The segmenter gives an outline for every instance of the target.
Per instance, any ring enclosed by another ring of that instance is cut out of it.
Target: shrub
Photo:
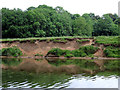
[[[18,48],[14,46],[14,47],[7,48],[3,48],[2,51],[2,55],[5,56],[19,56],[23,55],[22,52],[22,50],[21,52],[19,48],[18,50]]]
[[[105,56],[109,57],[113,57],[117,58],[120,57],[120,49],[118,48],[114,48],[116,47],[108,46],[110,47],[106,47],[106,49],[104,51]]]
[[[63,54],[71,54],[72,52],[73,51],[67,50],[63,50]]]
[[[54,48],[48,52],[48,54],[52,54],[56,56],[60,56],[64,54],[64,51],[58,48]]]
[[[72,53],[75,57],[83,57],[87,56],[85,52],[81,50],[77,49],[78,50],[73,50]]]
[[[75,56],[71,54],[67,54],[63,57],[65,57],[69,58]]]
[[[77,57],[81,57],[90,56],[95,53],[98,48],[97,47],[89,46],[82,46],[84,47],[80,47],[79,49],[71,51],[69,50],[64,50],[57,48],[53,48],[53,49],[49,51],[47,55],[50,54],[52,54],[56,56],[60,56],[64,55],[66,57],[74,57],[72,56]]]
[[[41,54],[35,54],[35,56],[44,56]]]
[[[98,49],[98,47],[95,47],[91,45],[87,46],[84,46],[79,48],[79,50],[80,50],[84,51],[87,55],[94,54]]]

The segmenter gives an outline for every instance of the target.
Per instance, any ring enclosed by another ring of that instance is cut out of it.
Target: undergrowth
[[[71,50],[73,51],[67,50],[63,50],[59,48],[54,48],[50,50],[47,54],[47,55],[51,54],[59,57],[59,56],[70,57],[79,57],[92,56],[98,49],[98,47],[94,47],[90,45],[91,46],[83,46],[76,50]]]
[[[22,51],[16,47],[14,46],[15,47],[3,48],[1,51],[2,56],[14,56],[14,57],[23,55]]]
[[[112,47],[113,46],[110,46],[106,47],[106,49],[104,51],[105,56],[108,57],[120,58],[120,48]]]

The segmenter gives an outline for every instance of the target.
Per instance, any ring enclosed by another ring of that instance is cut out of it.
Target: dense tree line
[[[91,36],[110,35],[118,35],[120,34],[120,30],[118,28],[118,22],[119,24],[118,15],[116,14],[105,14],[101,17],[92,13],[86,14],[88,13],[86,13],[81,16],[78,14],[71,14],[67,11],[60,7],[53,8],[46,5],[40,5],[37,7],[29,7],[27,10],[23,11],[20,9],[15,9],[11,10],[7,8],[3,8],[1,9],[2,13],[2,37],[5,38],[17,38],[36,37],[43,37],[62,36]]]

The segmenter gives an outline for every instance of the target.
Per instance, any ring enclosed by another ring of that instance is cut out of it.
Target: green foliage
[[[118,36],[99,36],[97,37],[96,38],[96,42],[94,43],[105,44],[118,45],[120,45],[119,38]]]
[[[20,72],[20,71],[7,70],[3,70],[2,73],[2,78],[3,82],[1,83],[3,83],[2,87],[4,88],[8,88],[11,86],[9,85],[8,84],[9,81],[11,84],[17,81],[17,82],[16,87],[17,86],[19,86],[21,89],[23,86],[19,83],[24,82],[26,82],[27,79],[29,81],[26,83],[35,83],[30,85],[31,88],[34,88],[38,85],[33,85],[36,83],[40,85],[40,87],[50,88],[52,86],[57,83],[62,83],[62,84],[66,83],[71,79],[69,78],[73,75],[67,75],[62,73],[60,74],[49,73],[51,74],[46,73],[42,73],[38,74],[34,73],[29,73],[24,71]],[[54,87],[57,88],[57,86]],[[19,84],[21,85],[17,85],[18,84]],[[24,86],[27,87],[29,86]]]
[[[73,50],[72,53],[75,57],[84,57],[88,55],[82,50],[78,49],[79,50]]]
[[[72,52],[75,57],[81,57],[90,56],[96,52],[98,48],[99,47],[88,46],[85,46],[81,47],[77,50],[73,50]]]
[[[110,47],[106,47],[106,49],[104,51],[105,56],[109,57],[120,58],[120,49],[118,48],[114,48],[116,47],[108,46]]]
[[[85,19],[86,18],[80,17],[78,17],[80,18],[75,18],[77,19],[73,20],[72,25],[73,29],[73,33],[74,35],[78,35],[83,36],[81,35],[91,36],[91,34],[90,34],[89,34],[89,27],[89,23],[88,25]],[[91,33],[93,32],[92,31],[90,32]]]
[[[91,40],[85,39],[80,39],[82,40],[77,40],[77,42],[82,43],[83,42],[87,42],[88,41],[89,42]]]
[[[64,55],[66,57],[81,57],[90,56],[96,52],[98,48],[97,47],[89,46],[82,46],[84,47],[80,47],[79,49],[71,51],[69,50],[64,50],[57,48],[53,48],[53,49],[49,51],[47,55],[50,54],[57,56],[63,56]]]
[[[2,64],[9,66],[18,66],[23,60],[20,58],[2,58]]]
[[[37,7],[29,7],[27,10],[23,11],[19,9],[13,9],[11,10],[7,8],[3,8],[1,9],[2,15],[2,37],[5,38],[19,38],[38,37],[44,37],[69,36],[90,36],[109,35],[120,35],[120,29],[118,29],[119,20],[117,15],[115,14],[106,14],[101,17],[97,15],[96,17],[94,13],[90,13],[88,14],[86,13],[81,16],[78,14],[72,14],[67,11],[63,9],[63,7],[58,6],[55,8],[45,5],[40,5]]]
[[[65,43],[67,42],[67,40],[63,39],[58,40],[54,39],[53,42],[57,42],[60,43],[58,42]]]
[[[18,48],[14,46],[14,47],[5,48],[1,49],[3,50],[1,51],[3,56],[14,56],[14,57],[23,55],[22,52],[22,50],[21,52],[19,48],[18,50]]]
[[[79,51],[80,50],[83,50],[87,55],[92,54],[94,54],[98,49],[98,47],[95,47],[91,45],[86,46],[80,47]]]
[[[118,65],[120,65],[120,61],[118,60],[113,60],[111,61],[106,61],[104,65],[106,68],[107,69],[112,70],[116,70],[117,72],[117,69],[119,73],[120,66]]]
[[[65,57],[69,58],[75,56],[71,54],[67,54],[63,57]]]
[[[91,36],[62,36],[60,37],[39,37],[25,38],[11,38],[13,39],[9,38],[5,39],[0,39],[0,41],[10,41],[8,42],[13,41],[27,41],[25,40],[29,41],[34,40],[39,40],[40,41],[45,40],[49,42],[55,40],[59,39],[62,40],[68,39],[79,38],[91,38]]]
[[[118,25],[114,23],[112,19],[108,14],[104,14],[102,18],[97,21],[94,25],[94,30],[93,35],[96,36],[103,36],[101,35],[106,36],[111,36],[120,35],[120,31],[118,29]]]
[[[30,40],[30,43],[35,43],[37,41],[35,40]]]
[[[59,56],[64,55],[64,51],[58,48],[54,48],[48,52],[48,54],[52,54],[56,56]]]
[[[41,54],[37,54],[39,53],[35,54],[35,56],[44,56]]]

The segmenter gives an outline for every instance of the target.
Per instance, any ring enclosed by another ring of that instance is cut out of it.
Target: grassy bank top
[[[95,43],[102,44],[107,44],[120,45],[120,36],[99,36],[95,37],[89,36],[63,36],[59,37],[40,37],[26,38],[14,38],[0,39],[1,42],[17,41],[31,41],[36,40],[34,41],[39,40],[39,41],[46,40],[53,40],[60,39],[64,40],[69,39],[90,39],[91,38],[95,40]]]
[[[96,38],[96,43],[103,44],[119,44],[120,46],[120,36],[99,36],[97,37]]]
[[[54,39],[68,39],[81,38],[87,38],[85,39],[89,38],[93,38],[90,36],[62,36],[60,37],[39,37],[25,38],[12,38],[0,39],[0,41],[20,41],[33,40],[41,40]]]

